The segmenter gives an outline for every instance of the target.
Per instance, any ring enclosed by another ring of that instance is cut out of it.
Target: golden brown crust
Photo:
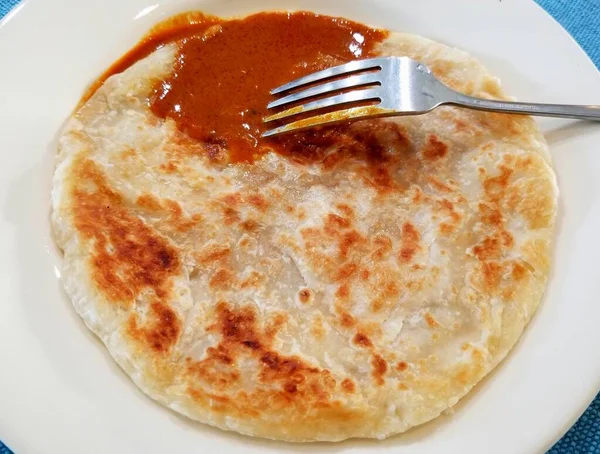
[[[434,162],[445,158],[448,153],[449,149],[447,145],[442,141],[434,134],[428,135],[427,141],[424,147],[421,151],[422,156],[424,161]]]
[[[134,298],[143,290],[151,289],[159,300],[164,299],[171,290],[169,277],[180,272],[181,262],[177,251],[161,237],[155,234],[137,218],[133,217],[124,206],[122,197],[108,186],[101,172],[91,160],[79,159],[73,164],[73,176],[81,183],[73,189],[72,198],[75,227],[82,236],[95,242],[94,254],[90,258],[92,266],[91,274],[98,290],[102,292],[108,300],[123,303],[132,303]],[[87,185],[95,187],[90,193],[80,187]]]
[[[131,315],[128,322],[127,329],[128,334],[138,342],[145,344],[158,354],[168,354],[177,341],[181,332],[181,323],[177,315],[167,304],[156,302],[150,305],[151,316],[152,322],[147,326],[138,326],[138,319],[135,314]]]
[[[329,371],[311,365],[297,356],[282,355],[272,348],[278,325],[285,323],[285,317],[279,319],[271,329],[260,330],[256,311],[251,305],[235,310],[227,303],[221,300],[216,307],[216,322],[210,326],[209,332],[219,333],[221,341],[215,346],[207,348],[207,357],[199,362],[186,358],[187,370],[191,385],[188,392],[199,405],[208,405],[209,399],[219,402],[218,410],[230,415],[260,417],[265,412],[277,408],[299,421],[311,418],[319,419],[321,413],[329,415],[333,410],[341,416],[352,417],[352,413],[344,410],[333,398],[336,392],[353,393],[356,386],[348,378],[338,383]],[[241,379],[238,365],[242,362],[250,360],[257,366],[255,390],[247,392],[231,393]],[[208,394],[205,389],[213,389]]]

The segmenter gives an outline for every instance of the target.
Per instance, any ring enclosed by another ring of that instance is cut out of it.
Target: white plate
[[[567,33],[530,0],[422,0],[418,2],[390,0],[173,0],[105,0],[96,2],[76,0],[26,1],[5,19],[0,29],[0,437],[18,453],[187,453],[210,452],[228,453],[311,452],[398,452],[410,446],[410,453],[530,453],[543,451],[565,432],[593,398],[600,387],[599,273],[600,234],[600,125],[542,119],[541,123],[552,151],[561,189],[559,226],[552,277],[546,297],[519,344],[501,366],[456,407],[456,411],[407,434],[381,442],[353,441],[337,444],[290,445],[235,435],[190,422],[160,407],[138,391],[76,315],[56,278],[58,258],[51,239],[48,218],[50,181],[55,150],[54,136],[88,83],[139,38],[154,22],[185,9],[199,9],[223,15],[238,14],[265,9],[304,9],[344,16],[375,25],[416,33],[468,50],[502,78],[509,92],[524,100],[600,104],[600,75]]]

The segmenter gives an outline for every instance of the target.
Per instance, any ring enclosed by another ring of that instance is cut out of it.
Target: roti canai
[[[545,141],[531,118],[444,107],[422,116],[367,121],[310,131],[268,143],[251,134],[260,127],[260,111],[248,107],[234,132],[224,124],[235,120],[232,109],[249,101],[230,87],[245,81],[281,81],[353,58],[375,55],[408,56],[427,64],[440,79],[459,92],[506,100],[497,80],[468,54],[417,36],[375,30],[352,22],[311,15],[269,13],[235,21],[205,19],[209,23],[191,38],[159,30],[166,42],[109,77],[76,112],[62,131],[52,193],[52,220],[56,241],[64,253],[62,280],[76,310],[134,382],[150,397],[177,412],[204,423],[250,435],[294,441],[341,440],[350,437],[387,437],[434,418],[453,405],[502,360],[516,341],[538,305],[547,280],[558,190]],[[252,23],[281,44],[324,48],[311,59],[276,63],[281,74],[274,76],[256,60],[243,76],[225,68],[226,56],[210,65],[211,52],[228,53],[227,38]],[[302,42],[299,36],[317,26],[334,28],[354,43]],[[267,96],[272,85],[254,90],[256,97]]]

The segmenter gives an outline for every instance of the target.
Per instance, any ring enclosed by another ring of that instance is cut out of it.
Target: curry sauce
[[[199,13],[189,13],[173,17],[155,27],[144,39],[103,74],[91,90],[95,90],[111,75],[122,71],[160,47],[173,42],[178,44],[178,54],[173,72],[167,79],[157,82],[149,101],[152,112],[159,117],[173,119],[180,130],[196,140],[227,150],[230,162],[250,161],[270,150],[289,152],[309,137],[305,132],[281,138],[263,139],[261,135],[265,128],[261,121],[267,114],[266,106],[272,99],[269,90],[304,75],[353,60],[373,57],[375,46],[387,36],[387,32],[347,20],[305,12],[288,13],[269,12],[252,15],[244,18],[224,19]]]

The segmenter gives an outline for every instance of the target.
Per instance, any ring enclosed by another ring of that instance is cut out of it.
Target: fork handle
[[[578,105],[567,105],[549,104],[529,103],[489,100],[474,97],[455,92],[455,96],[447,102],[450,104],[456,105],[478,110],[508,113],[540,116],[559,117],[579,119],[596,121],[600,121],[600,105],[592,105],[588,106]]]

